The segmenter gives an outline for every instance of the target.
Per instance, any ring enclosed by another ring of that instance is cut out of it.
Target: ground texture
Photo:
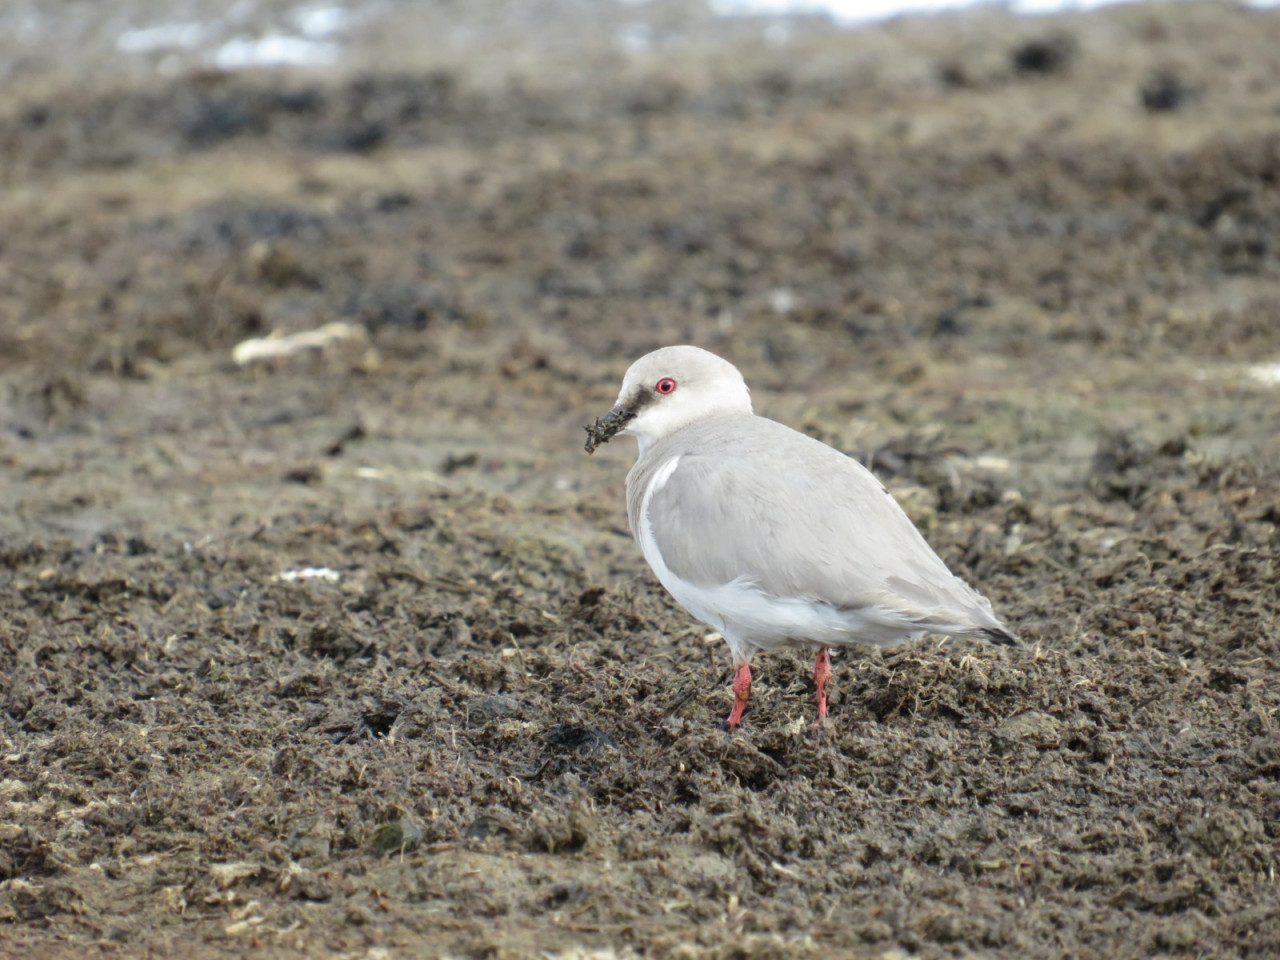
[[[1266,380],[1280,344],[1280,13],[1194,4],[1022,22],[994,13],[805,38],[783,49],[743,42],[717,57],[654,57],[511,78],[452,69],[328,80],[199,74],[149,83],[34,89],[0,116],[0,472],[0,955],[38,958],[135,956],[566,957],[1273,957],[1280,955],[1279,386]],[[724,645],[664,597],[625,530],[626,439],[585,456],[582,426],[609,408],[629,360],[668,342],[699,342],[740,364],[760,411],[871,462],[952,567],[980,588],[1026,642],[1021,650],[925,639],[888,652],[838,652],[829,725],[815,730],[807,657],[763,656],[743,732],[718,728],[731,702]],[[238,367],[231,350],[244,339],[335,322],[367,333],[287,359]]]

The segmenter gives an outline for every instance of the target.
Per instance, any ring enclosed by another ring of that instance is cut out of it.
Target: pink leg
[[[817,687],[818,717],[817,723],[821,724],[826,718],[828,714],[828,708],[826,690],[826,685],[832,674],[832,670],[829,655],[826,648],[820,648],[814,670],[814,677]]]
[[[730,733],[737,729],[740,723],[749,698],[752,679],[751,671],[748,663],[744,662],[739,667],[735,675],[732,686],[735,697],[735,704],[726,722]]]

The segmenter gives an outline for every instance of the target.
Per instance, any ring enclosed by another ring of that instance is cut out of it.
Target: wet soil
[[[670,54],[569,75],[366,74],[338,80],[200,75],[123,86],[33,91],[0,117],[0,470],[0,956],[1273,957],[1280,953],[1279,388],[1257,368],[1280,357],[1280,13],[1191,4],[1023,22],[990,12],[807,38],[801,48],[747,44],[711,60]],[[890,652],[839,652],[828,726],[812,727],[812,681],[802,653],[759,657],[752,707],[737,736],[718,727],[731,702],[725,646],[665,597],[627,534],[622,490],[629,440],[585,456],[583,426],[608,410],[629,360],[671,342],[699,342],[741,365],[759,409],[872,463],[953,568],[979,587],[1027,643],[1020,649],[924,639]],[[241,368],[230,351],[248,337],[358,324],[368,336]]]

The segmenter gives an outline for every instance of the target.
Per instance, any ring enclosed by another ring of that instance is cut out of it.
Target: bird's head
[[[736,367],[714,354],[695,346],[670,346],[647,354],[634,362],[626,373],[618,398],[612,410],[588,428],[587,453],[619,433],[637,436],[641,452],[651,443],[690,423],[711,416],[752,413],[748,388]]]

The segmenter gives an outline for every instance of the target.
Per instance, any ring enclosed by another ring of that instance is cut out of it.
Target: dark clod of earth
[[[602,418],[597,418],[592,424],[584,428],[587,434],[587,438],[584,447],[587,453],[593,453],[597,447],[607,442],[612,435],[608,430]]]
[[[1064,70],[1077,58],[1079,51],[1079,44],[1075,36],[1069,33],[1057,32],[1043,37],[1029,40],[1016,47],[1012,53],[1012,60],[1015,67],[1019,72],[1031,74],[1053,74]]]
[[[611,413],[602,418],[596,418],[592,424],[584,428],[587,433],[587,440],[584,448],[588,454],[593,453],[599,446],[608,442],[625,425],[626,419],[611,411]]]
[[[1152,112],[1177,111],[1195,96],[1195,90],[1190,86],[1177,74],[1168,70],[1161,70],[1150,77],[1140,88],[1140,101],[1147,110]]]

